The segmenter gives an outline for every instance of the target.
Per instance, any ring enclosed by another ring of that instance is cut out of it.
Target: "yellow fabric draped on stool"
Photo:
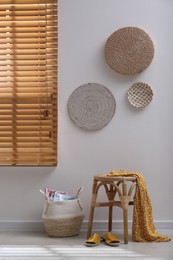
[[[160,242],[169,241],[172,240],[168,237],[162,234],[157,233],[153,221],[152,211],[152,207],[151,203],[147,190],[144,178],[143,177],[140,173],[134,172],[130,172],[123,170],[114,170],[107,174],[107,176],[133,176],[137,178],[137,185],[135,194],[134,199],[133,215],[132,236],[133,241],[140,242]]]

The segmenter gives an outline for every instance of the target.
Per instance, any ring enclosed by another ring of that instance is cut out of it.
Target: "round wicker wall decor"
[[[143,30],[139,28],[135,27],[125,27],[121,28],[110,35],[105,45],[105,57],[108,64],[112,69],[119,73],[126,75],[131,75],[139,73],[146,69],[151,63],[154,56],[154,45],[149,35]]]
[[[100,84],[96,83],[89,83],[81,86],[76,89],[70,96],[68,103],[68,112],[71,119],[77,126],[83,129],[88,130],[98,130],[102,128],[109,123],[113,116],[115,112],[116,104],[114,97],[110,91],[104,86]]]
[[[132,105],[137,108],[142,108],[147,106],[151,101],[153,97],[153,92],[150,86],[147,84],[140,82],[133,84],[129,89],[127,95],[129,101],[131,105]]]

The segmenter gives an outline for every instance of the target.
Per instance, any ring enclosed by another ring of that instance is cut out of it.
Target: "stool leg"
[[[124,228],[124,243],[127,244],[128,244],[128,213],[127,209],[123,209],[123,214]]]
[[[108,231],[111,232],[112,230],[112,219],[113,211],[113,207],[111,206],[109,206],[109,218],[108,227]]]
[[[87,237],[88,239],[91,235],[93,222],[94,214],[95,205],[97,197],[97,193],[96,189],[97,185],[97,181],[95,179],[93,182],[92,195],[91,199],[90,212],[89,217],[88,228]]]
[[[128,207],[127,205],[124,209],[123,207],[123,216],[124,232],[124,243],[127,244],[128,244]],[[125,181],[123,181],[122,186],[123,196],[125,196],[126,198],[127,194],[127,186]]]
[[[108,227],[108,231],[111,232],[112,230],[112,225],[113,211],[113,206],[109,206],[109,218]],[[110,185],[110,191],[109,189],[110,193],[114,194],[113,193],[115,194],[115,192],[113,192],[113,187],[114,186]],[[110,203],[115,195],[113,195],[112,195],[110,200],[108,195],[108,197]]]

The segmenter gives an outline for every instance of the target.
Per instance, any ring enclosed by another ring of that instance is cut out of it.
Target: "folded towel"
[[[142,174],[135,172],[130,172],[123,170],[114,170],[107,174],[107,176],[131,176],[136,177],[137,181],[136,190],[134,198],[133,216],[132,233],[132,237],[133,241],[140,242],[160,242],[169,241],[172,240],[168,237],[162,234],[156,232],[156,229],[154,223],[153,224],[152,207],[151,202],[148,194],[147,189],[144,178],[143,178]]]

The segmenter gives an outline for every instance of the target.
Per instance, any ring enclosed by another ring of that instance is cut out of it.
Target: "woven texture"
[[[126,75],[131,75],[139,73],[146,69],[152,61],[154,54],[154,46],[152,41],[149,35],[143,30],[139,28],[135,27],[124,27],[114,32],[108,39],[105,46],[105,57],[108,64],[111,68],[119,73]]]
[[[43,223],[45,228],[48,235],[54,237],[64,237],[78,235],[80,232],[81,227],[84,217],[85,216],[77,216],[75,217],[63,219],[49,219],[43,218]]]
[[[153,96],[153,92],[150,86],[144,83],[140,82],[133,84],[129,89],[127,94],[130,104],[137,108],[142,108],[148,105],[151,101]]]
[[[104,86],[100,84],[94,83],[90,83],[83,85],[76,89],[71,95],[68,102],[68,109],[69,115],[72,121],[79,127],[83,129],[90,130],[98,130],[102,128],[109,123],[113,116],[115,112],[116,104],[115,100],[111,92]]]

